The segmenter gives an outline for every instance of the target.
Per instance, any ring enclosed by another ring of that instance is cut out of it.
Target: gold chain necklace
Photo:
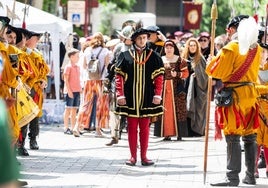
[[[144,50],[141,54],[137,53],[135,52],[137,51],[134,51],[134,55],[130,49],[129,48],[129,52],[133,59],[134,59],[135,63],[140,64],[145,64],[149,58],[152,52],[152,48],[150,51],[148,55],[146,55],[146,50]]]

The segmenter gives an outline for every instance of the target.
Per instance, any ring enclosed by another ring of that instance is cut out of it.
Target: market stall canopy
[[[25,5],[28,10],[25,18],[26,26],[27,29],[32,30],[39,32],[51,32],[49,33],[55,32],[60,33],[60,40],[65,41],[68,35],[73,32],[73,27],[72,23],[68,21],[55,16],[55,15],[49,13],[36,8],[29,5]],[[13,25],[11,20],[12,25],[17,27],[21,27],[23,21],[25,4],[16,1],[15,6],[15,13],[18,17],[20,19],[13,19]],[[1,2],[3,6],[0,10],[2,16],[8,16],[7,11],[8,13],[7,6],[11,12],[13,8],[13,1],[9,0],[1,0]]]
[[[69,34],[73,33],[73,27],[72,23],[66,20],[57,17],[51,14],[31,6],[26,5],[27,13],[25,17],[26,29],[37,32],[42,33],[49,33],[51,38],[52,51],[53,63],[53,68],[55,76],[55,80],[56,100],[59,101],[60,97],[59,89],[60,83],[60,69],[59,62],[60,56],[59,58],[60,50],[59,43],[61,42],[65,43],[67,39]],[[19,19],[11,19],[10,24],[16,27],[22,27],[24,12],[25,4],[16,1],[14,10],[15,16]],[[14,1],[8,0],[1,0],[2,7],[0,7],[0,16],[6,16],[10,17],[11,16],[6,14],[11,11],[12,13]]]

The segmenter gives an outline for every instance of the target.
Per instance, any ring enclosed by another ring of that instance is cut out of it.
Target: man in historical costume
[[[3,71],[1,76],[0,91],[0,97],[1,97],[8,101],[13,103],[13,104],[8,110],[8,112],[10,124],[9,124],[12,131],[12,141],[13,147],[19,135],[19,131],[20,129],[18,125],[18,121],[16,113],[16,109],[14,104],[15,102],[15,89],[19,90],[21,86],[20,85],[18,81],[16,79],[18,75],[17,71],[12,67],[12,64],[9,57],[8,46],[6,38],[6,29],[8,25],[10,20],[9,18],[0,16],[0,30],[0,50],[4,64],[3,62]],[[12,93],[10,91],[11,89]]]
[[[262,83],[261,84],[256,86],[257,89],[260,95],[259,99],[260,111],[260,127],[258,128],[257,137],[257,157],[255,162],[256,164],[255,178],[259,178],[259,173],[258,168],[259,158],[262,151],[263,159],[260,160],[263,160],[265,165],[266,171],[266,176],[268,179],[268,83],[267,81]],[[268,67],[268,66],[267,65],[265,70],[267,73]]]
[[[17,54],[18,58],[18,66],[15,68],[17,69],[19,78],[18,79],[24,86],[26,91],[30,92],[30,83],[29,83],[32,77],[35,77],[34,74],[37,70],[35,70],[33,64],[32,66],[33,61],[32,61],[30,56],[24,51],[26,47],[25,48],[26,41],[29,37],[30,33],[28,30],[22,28],[10,27],[10,31],[11,30],[16,34],[16,38],[15,42],[16,48],[12,45],[9,46],[9,52],[13,54]],[[30,110],[25,108],[32,108],[33,106],[29,104],[26,104],[26,102],[29,103],[29,101],[23,101],[23,99],[20,99],[24,104],[22,108],[17,110],[19,125],[21,127],[20,134],[17,145],[18,155],[23,156],[28,156],[29,154],[25,147],[25,140],[27,133],[28,126],[22,126],[20,123],[23,120],[25,125],[26,124],[31,120],[26,118],[30,118],[32,119],[36,114],[37,113],[26,114],[26,112],[33,112],[33,110],[38,110],[36,109],[32,109]],[[24,112],[20,111],[23,107],[24,108]],[[24,115],[26,117],[21,117]]]
[[[164,42],[166,41],[166,37],[161,33],[163,32],[161,32],[159,27],[155,25],[151,25],[153,26],[148,26],[146,29],[148,30],[150,35],[149,38],[148,43],[148,47],[152,49],[156,52],[161,56],[165,55],[164,54]]]
[[[115,90],[114,81],[115,83],[115,73],[114,71],[115,67],[118,57],[121,52],[124,52],[130,49],[132,45],[131,37],[135,30],[135,29],[134,25],[127,25],[121,30],[123,31],[118,32],[121,42],[115,46],[114,50],[113,51],[113,56],[114,56],[112,61],[108,66],[107,68],[109,73],[107,77],[110,81],[111,85],[111,93],[112,97],[111,102],[110,101],[112,110],[110,111],[114,111],[116,101]],[[111,123],[111,133],[112,139],[108,144],[107,142],[106,146],[111,146],[118,143],[119,139],[121,139],[121,135],[123,127],[126,125],[126,117],[116,115],[112,112],[112,116],[110,113],[110,120],[114,120],[116,122]],[[131,23],[134,24],[135,22]]]
[[[258,42],[263,49],[262,58],[259,74],[259,83],[256,87],[260,95],[259,99],[258,97],[260,109],[260,127],[258,128],[257,137],[257,146],[258,144],[256,163],[256,168],[255,177],[259,179],[259,175],[258,168],[263,167],[261,168],[266,168],[266,176],[268,179],[268,76],[268,44],[268,40],[267,35],[265,38],[265,28],[263,25],[259,31]]]
[[[244,143],[246,174],[242,182],[246,184],[257,184],[254,176],[255,168],[256,151],[257,147],[256,142],[256,134],[259,124],[258,117],[259,115],[257,101],[258,94],[254,84],[257,82],[259,68],[261,57],[261,47],[257,44],[258,30],[257,24],[253,18],[246,15],[235,16],[228,24],[226,30],[228,36],[231,40],[209,63],[206,69],[207,74],[211,77],[221,79],[225,87],[235,87],[234,89],[237,95],[233,93],[233,98],[234,102],[229,106],[217,106],[216,108],[218,119],[215,138],[220,138],[221,128],[224,133],[227,145],[227,166],[226,179],[220,182],[211,183],[212,186],[238,186],[240,181],[239,178],[239,174],[241,170],[241,149],[240,140],[241,136]]]
[[[21,86],[16,79],[18,75],[16,70],[12,66],[8,50],[7,38],[6,36],[7,26],[9,25],[10,19],[7,17],[0,16],[0,98],[4,99],[6,104],[7,110],[7,114],[5,114],[5,107],[1,104],[0,110],[1,112],[1,120],[0,124],[1,130],[1,136],[0,147],[3,151],[0,152],[2,157],[0,166],[4,173],[0,175],[0,186],[9,186],[10,184],[15,187],[18,186],[26,186],[28,182],[16,180],[19,176],[17,164],[13,153],[15,146],[17,140],[19,136],[19,130],[18,121],[16,113],[15,100],[15,92],[20,90]],[[8,131],[10,135],[6,135]],[[9,127],[3,127],[7,125]],[[9,136],[11,138],[5,138]],[[2,158],[6,156],[6,159]]]
[[[29,31],[28,34],[30,35],[25,37],[27,38],[25,52],[29,55],[32,62],[31,64],[33,67],[33,73],[29,78],[27,81],[28,84],[31,89],[31,95],[34,101],[38,106],[40,110],[40,111],[36,118],[33,119],[29,124],[29,131],[28,135],[30,140],[30,149],[36,150],[40,149],[37,143],[36,138],[39,134],[39,119],[42,115],[43,97],[43,92],[47,85],[47,75],[49,71],[49,68],[44,59],[42,55],[36,48],[38,42],[41,35],[40,33],[32,32],[34,31]],[[25,134],[24,132],[24,139],[25,139],[27,132],[27,130]]]
[[[132,34],[131,39],[133,43],[132,49],[121,53],[118,58],[115,70],[116,74],[116,91],[117,101],[116,114],[127,116],[128,126],[128,138],[131,157],[126,163],[126,165],[132,166],[136,165],[137,157],[137,148],[138,126],[139,128],[140,148],[141,164],[144,166],[149,166],[155,163],[147,158],[147,152],[149,139],[150,121],[150,117],[161,115],[163,111],[161,103],[162,97],[161,99],[163,84],[163,77],[164,71],[163,62],[160,56],[156,54],[153,50],[147,48],[146,44],[148,39],[149,32],[141,27]]]
[[[154,51],[161,57],[164,55],[165,55],[164,46],[165,41],[167,40],[165,36],[163,34],[158,26],[154,25],[149,25],[151,26],[146,27],[146,31],[147,29],[149,33],[148,44],[148,48],[152,49]],[[151,124],[154,124],[154,136],[160,136],[161,134],[161,126],[159,125],[160,121],[159,117],[152,117],[151,120]]]

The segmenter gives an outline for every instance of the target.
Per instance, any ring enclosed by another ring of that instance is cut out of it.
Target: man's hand
[[[9,98],[5,98],[5,102],[7,107],[9,108],[13,106],[15,103],[16,99],[12,97],[7,97]]]
[[[160,104],[161,103],[161,99],[158,97],[153,97],[153,104]]]
[[[171,76],[173,77],[177,77],[177,73],[174,69],[172,70],[171,71]]]
[[[47,82],[43,80],[40,85],[41,89],[45,89],[47,86]]]
[[[70,91],[68,91],[68,97],[70,98],[74,98],[73,93]]]
[[[120,105],[125,105],[126,103],[126,99],[125,98],[121,98],[117,100],[117,104]]]
[[[166,41],[166,37],[165,36],[161,31],[157,31],[158,35],[157,35],[159,39],[165,42]]]

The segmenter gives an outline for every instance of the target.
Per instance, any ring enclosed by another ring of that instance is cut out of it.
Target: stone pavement
[[[210,187],[209,183],[214,181],[223,179],[225,177],[226,161],[226,148],[225,141],[214,141],[213,108],[213,103],[210,118],[210,124],[208,150],[208,157],[206,179],[205,184],[203,183],[204,179],[204,137],[187,138],[183,138],[183,141],[171,141],[162,141],[162,138],[151,136],[148,151],[148,157],[156,162],[154,166],[146,167],[141,166],[139,158],[136,166],[132,167],[124,165],[125,160],[129,158],[129,151],[126,133],[123,133],[122,138],[118,144],[110,147],[104,145],[110,141],[110,134],[102,138],[95,138],[93,133],[88,133],[78,138],[71,135],[63,135],[63,126],[58,124],[50,125],[41,125],[41,131],[38,140],[40,150],[29,150],[30,157],[17,157],[21,163],[21,171],[22,179],[28,182],[28,187],[39,188],[43,187],[46,188],[71,188],[75,187],[94,188],[118,188],[123,187],[132,188],[158,188],[162,187],[175,188],[181,188],[192,187],[190,188]],[[268,180],[265,174],[265,169],[260,169],[260,177],[257,181],[257,186],[250,186],[240,183],[239,187],[250,187],[263,188],[268,186]],[[244,161],[242,161],[242,171],[240,174],[242,180],[244,173]],[[26,148],[30,147],[27,139]]]

